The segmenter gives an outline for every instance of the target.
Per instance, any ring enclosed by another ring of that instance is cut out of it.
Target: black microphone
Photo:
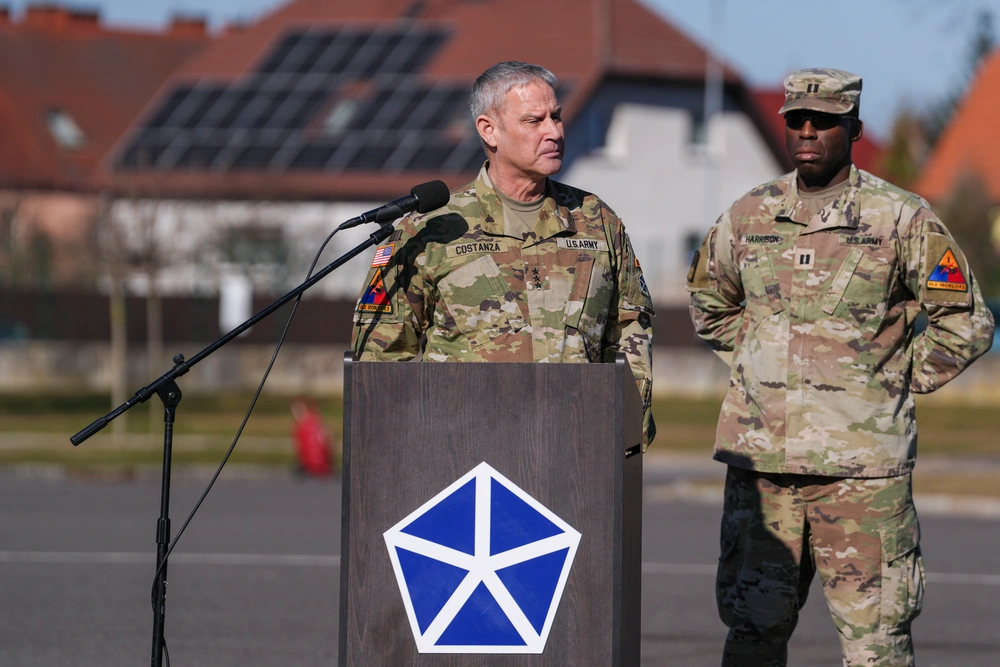
[[[366,212],[340,225],[337,231],[354,227],[363,224],[375,222],[381,224],[392,221],[414,210],[424,213],[437,209],[447,204],[450,198],[450,193],[446,184],[439,180],[435,180],[412,187],[410,195],[391,201],[375,209]]]

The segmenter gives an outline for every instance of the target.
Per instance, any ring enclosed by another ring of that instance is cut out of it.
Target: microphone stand
[[[175,380],[185,374],[196,364],[287,303],[300,295],[330,273],[369,248],[382,242],[392,233],[392,220],[386,220],[368,239],[323,268],[307,280],[187,360],[180,354],[173,357],[174,366],[156,380],[137,391],[134,396],[106,415],[96,420],[70,438],[73,445],[77,446],[99,431],[116,418],[137,404],[145,402],[156,393],[164,404],[164,444],[160,515],[156,527],[157,575],[155,585],[154,616],[151,666],[162,667],[168,545],[170,541],[169,496],[173,430],[176,410],[183,396]]]

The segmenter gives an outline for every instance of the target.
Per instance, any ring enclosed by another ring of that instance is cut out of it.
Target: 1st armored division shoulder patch
[[[391,314],[393,311],[392,301],[388,294],[384,285],[382,269],[378,267],[374,274],[357,306],[358,312],[381,313],[386,313]]]
[[[927,288],[966,292],[968,288],[967,282],[960,265],[950,247],[948,247],[927,279]]]

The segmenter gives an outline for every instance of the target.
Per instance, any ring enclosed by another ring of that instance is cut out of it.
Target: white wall
[[[712,223],[736,199],[750,189],[781,174],[781,168],[749,119],[742,113],[728,112],[717,115],[709,129],[709,147],[690,143],[692,115],[684,109],[624,103],[615,107],[604,150],[577,159],[557,180],[596,193],[612,207],[624,221],[655,301],[659,303],[687,303],[684,281],[691,260],[685,239],[690,233],[702,237]]]

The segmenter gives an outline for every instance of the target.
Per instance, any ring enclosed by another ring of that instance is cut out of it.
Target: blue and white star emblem
[[[582,535],[484,461],[383,534],[419,652],[424,653],[542,653]]]

